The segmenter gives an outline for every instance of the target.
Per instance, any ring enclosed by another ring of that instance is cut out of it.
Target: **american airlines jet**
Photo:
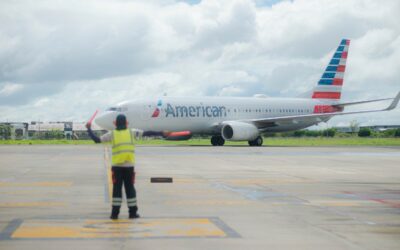
[[[261,135],[264,132],[281,132],[302,129],[328,120],[334,116],[393,110],[397,105],[400,98],[400,91],[395,98],[391,98],[353,102],[341,102],[340,100],[350,40],[343,39],[337,49],[320,79],[308,98],[272,98],[259,95],[252,97],[174,97],[146,98],[123,102],[102,113],[95,121],[99,126],[110,130],[114,128],[113,122],[118,114],[122,113],[126,115],[129,122],[129,127],[146,131],[172,131],[166,139],[173,140],[183,140],[188,139],[195,134],[211,134],[211,144],[215,146],[223,146],[226,140],[233,141],[248,141],[250,146],[261,146],[263,142]],[[370,110],[351,112],[342,112],[346,106],[380,101],[394,99],[386,109],[378,110]]]

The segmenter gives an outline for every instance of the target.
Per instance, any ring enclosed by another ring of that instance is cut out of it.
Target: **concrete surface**
[[[309,148],[291,147],[137,147],[137,185],[139,208],[142,219],[128,221],[126,203],[124,202],[119,221],[114,222],[108,219],[110,208],[110,198],[109,149],[102,146],[0,146],[0,249],[202,249],[400,249],[400,148],[342,147]],[[150,177],[173,177],[175,181],[171,184],[150,183]]]

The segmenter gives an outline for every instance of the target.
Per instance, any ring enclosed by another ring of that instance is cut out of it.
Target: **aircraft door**
[[[149,104],[144,104],[142,108],[144,108],[140,111],[141,113],[141,119],[145,121],[150,120],[155,110],[155,107],[153,105]]]

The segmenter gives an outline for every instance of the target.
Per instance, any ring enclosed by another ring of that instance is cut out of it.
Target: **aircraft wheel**
[[[218,139],[218,144],[219,146],[223,146],[225,142],[224,138],[221,136],[219,136]]]
[[[258,146],[262,146],[263,142],[263,138],[260,136],[258,136],[255,141],[255,145]]]
[[[214,146],[218,146],[218,137],[216,136],[212,136],[211,139],[211,144]]]
[[[214,146],[223,146],[225,142],[225,141],[222,136],[212,136],[211,139],[211,144]]]
[[[263,138],[260,136],[258,136],[255,140],[249,141],[248,142],[250,146],[262,146],[263,142]]]

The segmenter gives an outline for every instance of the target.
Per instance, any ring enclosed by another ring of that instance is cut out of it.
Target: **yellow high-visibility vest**
[[[114,130],[112,133],[112,165],[115,166],[126,163],[132,163],[132,166],[135,162],[135,148],[130,130],[128,129],[124,129],[126,130]]]

